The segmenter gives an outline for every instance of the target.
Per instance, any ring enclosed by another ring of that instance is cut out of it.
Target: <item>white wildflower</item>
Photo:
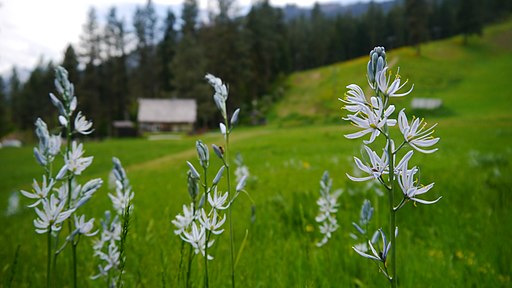
[[[201,215],[198,220],[202,227],[214,234],[216,235],[220,235],[224,230],[225,229],[220,229],[224,223],[226,219],[226,215],[221,219],[215,209],[213,209],[213,213],[209,213],[212,215],[207,215],[204,209],[201,209]]]
[[[194,221],[191,226],[190,232],[184,231],[180,236],[182,240],[191,244],[196,254],[201,253],[205,257],[206,229],[202,226],[198,226]],[[212,246],[215,240],[210,240],[212,241],[208,241],[208,249]],[[213,260],[213,257],[211,255],[207,255],[207,260]]]
[[[369,174],[369,176],[361,177],[356,177],[352,176],[347,173],[347,177],[353,181],[364,181],[372,179],[379,179],[383,174],[387,174],[389,169],[388,165],[389,163],[387,153],[384,149],[383,155],[379,157],[377,153],[372,150],[367,146],[363,146],[369,158],[371,164],[364,164],[359,158],[355,157],[354,158],[355,163],[358,168],[365,173]]]
[[[113,243],[109,243],[108,249],[107,253],[101,251],[97,251],[96,254],[101,259],[105,261],[106,262],[106,266],[101,268],[100,270],[107,272],[112,269],[112,268],[117,269],[120,263],[120,253],[117,246]]]
[[[338,98],[340,101],[346,104],[343,108],[349,111],[350,112],[356,113],[361,111],[366,107],[370,106],[363,91],[358,85],[354,84],[349,84],[346,88],[350,89],[349,90],[346,94],[344,99],[340,98]]]
[[[99,231],[90,232],[93,228],[94,218],[92,218],[88,221],[85,221],[85,215],[80,215],[82,216],[78,217],[75,215],[74,216],[75,228],[77,229],[78,233],[87,236],[92,236],[96,235]]]
[[[177,229],[173,231],[177,235],[178,235],[182,234],[192,223],[197,216],[197,213],[194,213],[193,202],[189,205],[191,206],[183,205],[183,214],[180,214],[176,215],[175,219],[170,222],[175,225]]]
[[[115,195],[110,193],[108,195],[112,202],[114,208],[119,215],[122,215],[127,208],[130,204],[134,197],[134,193],[132,192],[130,188],[128,188],[124,191],[118,187],[116,191]]]
[[[208,196],[208,202],[214,210],[224,210],[228,208],[230,203],[226,203],[226,202],[228,198],[228,192],[224,193],[224,195],[220,195],[222,194],[217,192],[217,187],[215,187],[213,192],[209,193]]]
[[[429,201],[417,198],[416,196],[423,194],[429,191],[434,185],[434,183],[429,184],[425,186],[416,186],[414,177],[418,169],[415,167],[409,170],[407,168],[408,160],[404,165],[399,177],[398,178],[398,182],[401,189],[405,197],[410,200],[424,204],[433,204],[440,200],[442,196],[437,199],[433,201]]]
[[[45,175],[43,175],[43,179],[41,187],[34,178],[33,182],[33,186],[32,184],[33,190],[35,192],[31,193],[23,190],[19,191],[26,197],[32,199],[38,199],[34,203],[28,206],[32,208],[36,206],[44,200],[42,199],[46,199],[53,186],[55,183],[53,179],[51,179],[47,184],[47,180]]]
[[[352,247],[354,250],[356,252],[363,257],[378,261],[385,263],[392,244],[391,242],[388,242],[386,237],[382,229],[378,230],[382,239],[382,250],[378,252],[377,251],[373,245],[372,241],[368,241],[369,246],[371,250],[372,254],[368,254],[360,250],[355,247]],[[397,234],[397,228],[394,233]],[[361,246],[357,247],[361,249]]]
[[[65,203],[64,201],[60,201],[55,195],[51,195],[50,199],[43,199],[42,202],[43,205],[42,210],[35,208],[36,214],[40,217],[34,220],[34,224],[37,233],[42,234],[48,232],[49,230],[54,231],[59,231],[61,228],[60,224],[68,218],[75,210],[68,210],[64,211]]]
[[[404,93],[396,93],[407,84],[407,80],[400,86],[400,81],[399,70],[398,70],[394,80],[390,85],[392,74],[387,79],[386,74],[388,70],[388,67],[385,67],[382,71],[377,73],[377,85],[380,91],[387,97],[400,97],[405,96],[412,92],[414,85],[412,85],[411,89]]]
[[[83,135],[87,135],[93,132],[95,130],[91,129],[93,124],[91,121],[86,120],[85,116],[83,116],[80,110],[76,116],[74,123],[74,127],[77,132]]]
[[[61,179],[64,175],[65,171],[67,170],[71,172],[76,175],[80,175],[93,161],[93,156],[87,157],[82,157],[84,153],[83,146],[82,142],[78,145],[76,141],[72,141],[72,149],[64,156],[65,164],[58,174],[57,179]]]
[[[403,108],[399,114],[398,119],[398,123],[400,130],[404,136],[404,140],[412,147],[418,151],[424,153],[432,153],[438,150],[437,148],[429,150],[422,149],[422,148],[429,147],[436,144],[440,138],[434,138],[432,135],[434,127],[438,124],[435,124],[429,128],[425,130],[426,123],[424,123],[422,119],[417,118],[412,121],[410,126]]]
[[[315,217],[315,221],[316,221],[320,224],[319,229],[324,238],[315,244],[320,247],[326,244],[331,237],[333,232],[337,230],[339,226],[337,223],[336,216],[338,204],[337,199],[341,193],[341,190],[337,190],[332,193],[330,191],[332,186],[332,182],[327,171],[325,171],[320,182],[321,189],[320,192],[321,196],[317,201],[319,208],[319,214]]]
[[[389,105],[389,107],[384,110],[384,105],[381,99],[376,97],[371,97],[371,108],[367,107],[361,107],[361,111],[356,114],[352,115],[348,115],[344,120],[350,120],[357,127],[364,130],[353,133],[344,136],[349,139],[353,139],[361,137],[369,133],[371,133],[370,139],[362,141],[366,144],[372,143],[380,134],[382,130],[385,125],[390,126],[396,125],[396,120],[387,118],[393,113],[395,109],[394,105]]]

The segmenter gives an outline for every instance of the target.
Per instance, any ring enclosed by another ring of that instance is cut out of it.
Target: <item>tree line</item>
[[[481,34],[484,24],[505,18],[512,10],[512,4],[506,0],[488,0],[485,4],[475,0],[397,0],[389,11],[384,12],[379,4],[371,2],[363,15],[342,14],[332,17],[325,15],[320,4],[315,4],[309,14],[286,20],[283,9],[271,6],[267,0],[255,1],[246,15],[236,15],[235,0],[218,0],[208,11],[208,21],[200,20],[198,0],[183,1],[180,20],[169,7],[164,17],[160,18],[152,1],[148,0],[146,4],[135,9],[130,24],[120,16],[116,7],[109,8],[105,21],[100,21],[95,7],[89,9],[78,46],[68,45],[61,63],[69,72],[69,78],[75,85],[75,94],[83,99],[80,107],[95,123],[97,137],[112,135],[112,120],[136,120],[137,98],[196,98],[198,105],[197,127],[210,127],[219,121],[218,116],[210,100],[211,92],[203,78],[207,72],[220,77],[230,85],[229,107],[240,107],[249,117],[243,121],[259,123],[267,110],[282,94],[283,79],[291,72],[322,66],[364,55],[374,46],[384,45],[388,50],[406,45],[415,45],[419,54],[421,43],[462,33],[467,44],[469,34]],[[55,119],[45,91],[52,91],[55,62],[41,63],[31,71],[28,81],[21,83],[16,67],[7,82],[0,77],[0,137],[14,130],[32,129],[36,114],[48,119]]]

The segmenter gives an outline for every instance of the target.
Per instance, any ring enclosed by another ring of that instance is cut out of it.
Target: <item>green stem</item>
[[[186,286],[187,288],[190,287],[190,276],[191,272],[192,254],[192,247],[190,244],[189,251],[188,256],[189,256],[188,260],[188,264],[186,280]]]
[[[76,251],[77,249],[77,245],[74,243],[72,243],[72,247],[73,261],[73,286],[74,288],[78,287],[77,284],[77,263],[76,258],[77,260],[77,255]]]
[[[73,288],[77,288],[76,257],[76,246],[72,244],[72,248],[73,252],[72,254],[73,278]],[[68,190],[67,209],[71,208],[72,189],[72,185],[73,173],[68,170],[68,178],[67,182]],[[68,122],[66,129],[67,140],[66,153],[68,157],[70,157],[71,149],[71,140],[72,136],[70,119],[69,117]],[[72,227],[72,219],[71,217],[67,219],[68,225],[69,234],[71,234],[73,230]]]
[[[230,234],[230,242],[231,264],[231,276],[232,288],[235,288],[235,261],[234,256],[235,252],[234,241],[233,229],[232,220],[232,208],[230,203],[228,210],[228,218]],[[227,182],[228,196],[231,202],[232,197],[231,192],[230,174],[229,155],[229,137],[230,133],[229,124],[227,118],[225,120],[226,129],[225,146],[225,155],[224,155],[227,177]]]
[[[47,237],[48,238],[47,241],[47,259],[47,286],[48,288],[51,287],[51,246],[51,223],[50,225]]]
[[[391,140],[388,133],[386,135],[388,143],[387,151],[389,164],[389,187],[391,188],[389,191],[389,200],[390,222],[390,226],[389,230],[390,234],[391,250],[391,277],[390,281],[393,288],[397,287],[396,268],[396,239],[395,235],[396,219],[396,212],[394,208],[394,194],[395,190],[394,161],[392,148],[390,144]],[[388,128],[386,124],[385,128],[387,133]]]
[[[180,286],[181,278],[182,274],[183,262],[183,257],[185,241],[182,241],[181,243],[180,256],[179,269],[178,273],[177,286]]]
[[[207,233],[207,235],[205,243],[205,277],[205,287],[209,287],[208,272],[208,246],[209,238],[210,234]],[[205,167],[203,167],[204,175],[204,184],[203,184],[205,196],[205,204],[204,204],[206,207],[206,203],[208,200],[208,191],[207,172],[207,168]]]

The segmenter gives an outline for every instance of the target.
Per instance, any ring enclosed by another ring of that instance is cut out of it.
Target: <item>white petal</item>
[[[437,199],[433,201],[429,201],[421,199],[415,198],[414,197],[410,199],[412,200],[422,204],[433,204],[439,201],[442,197],[442,196]]]

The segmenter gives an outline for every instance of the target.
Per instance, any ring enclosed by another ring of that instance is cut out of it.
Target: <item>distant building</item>
[[[413,109],[434,110],[440,108],[442,105],[442,101],[441,99],[429,98],[413,98],[411,102],[411,108]]]
[[[137,135],[137,130],[135,125],[134,122],[127,120],[118,120],[112,122],[113,134],[113,136],[118,137],[136,137]]]
[[[163,131],[174,132],[188,132],[192,131],[197,117],[197,105],[195,100],[191,99],[156,99],[140,98],[138,101],[138,124],[140,132],[159,132]]]

